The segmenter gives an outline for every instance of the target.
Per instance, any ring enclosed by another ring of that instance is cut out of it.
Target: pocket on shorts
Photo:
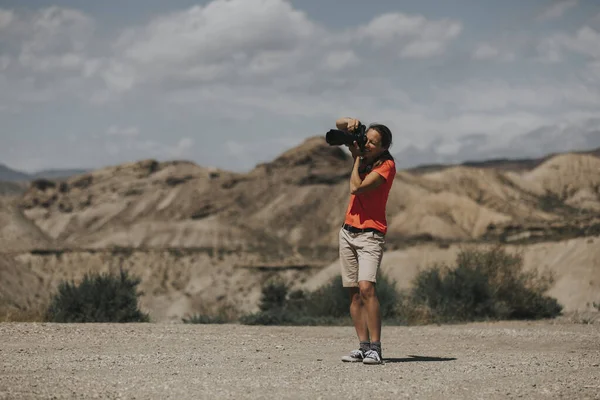
[[[377,241],[385,242],[385,236],[383,233],[379,232],[370,232],[370,237]]]

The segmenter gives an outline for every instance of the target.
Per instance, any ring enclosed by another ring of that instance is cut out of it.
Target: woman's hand
[[[363,155],[356,141],[354,141],[352,146],[348,145],[346,145],[350,151],[354,159]]]
[[[348,118],[347,129],[350,133],[351,132],[358,128],[360,122],[358,119]]]
[[[360,123],[361,122],[357,119],[346,117],[342,118],[341,118],[336,121],[336,125],[337,129],[346,131],[350,132],[354,131],[359,125]]]

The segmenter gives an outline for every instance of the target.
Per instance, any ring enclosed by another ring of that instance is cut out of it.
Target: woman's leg
[[[363,305],[361,312],[365,318],[368,331],[370,335],[371,342],[380,342],[381,334],[381,323],[380,306],[376,292],[374,283],[367,281],[359,281],[359,296]]]
[[[349,287],[350,301],[350,312],[354,325],[356,332],[360,342],[366,342],[370,341],[368,325],[366,316],[366,312],[363,301],[361,297],[359,287]]]

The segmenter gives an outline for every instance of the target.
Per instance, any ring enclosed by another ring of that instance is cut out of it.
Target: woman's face
[[[369,129],[366,134],[367,138],[367,141],[365,145],[365,156],[369,158],[375,158],[386,150],[382,145],[382,139],[380,133],[374,129]]]

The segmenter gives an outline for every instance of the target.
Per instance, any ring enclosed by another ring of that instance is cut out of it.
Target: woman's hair
[[[381,137],[381,141],[382,147],[387,150],[377,158],[372,166],[376,167],[380,165],[387,160],[394,160],[393,156],[388,151],[392,143],[392,134],[390,130],[387,126],[380,124],[374,123],[369,126],[367,130],[369,129],[373,129],[379,133]]]
[[[374,123],[369,126],[367,130],[368,131],[369,129],[373,129],[379,133],[381,137],[382,141],[382,147],[388,150],[392,143],[392,134],[390,130],[387,126],[380,124]]]

